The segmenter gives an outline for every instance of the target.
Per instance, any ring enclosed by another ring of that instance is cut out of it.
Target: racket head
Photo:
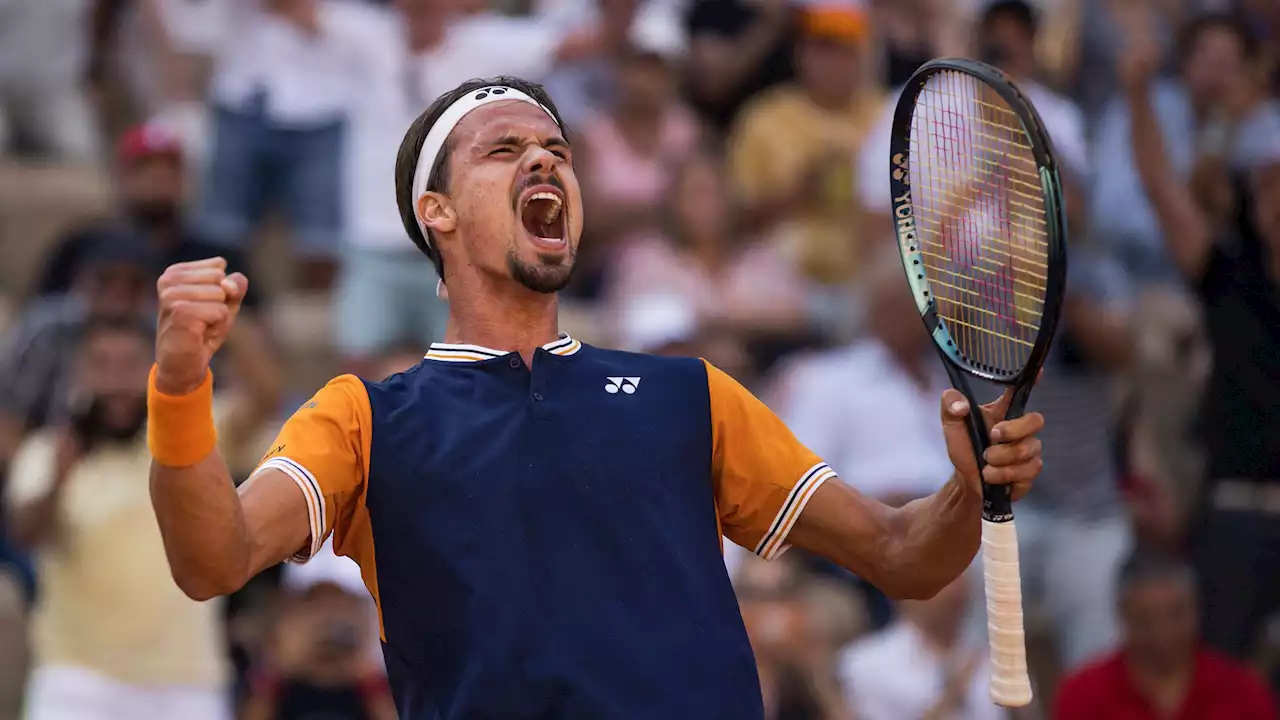
[[[1003,72],[987,64],[968,59],[946,58],[930,61],[915,72],[900,95],[893,119],[890,149],[890,185],[896,234],[904,270],[923,321],[943,356],[956,367],[987,381],[1030,388],[1043,364],[1059,321],[1066,279],[1066,233],[1060,175],[1051,140],[1033,104]],[[985,224],[970,217],[979,206],[987,215]]]

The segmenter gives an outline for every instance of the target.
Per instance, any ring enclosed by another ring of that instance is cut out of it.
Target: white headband
[[[434,123],[427,135],[420,151],[412,183],[412,199],[415,218],[426,243],[430,245],[430,236],[418,211],[418,201],[426,192],[431,179],[431,173],[449,136],[458,123],[473,110],[493,102],[517,100],[532,104],[540,108],[559,125],[551,111],[526,93],[507,86],[489,86],[471,92],[451,104]]]

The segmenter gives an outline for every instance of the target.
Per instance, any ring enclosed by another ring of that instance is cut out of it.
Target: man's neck
[[[493,283],[478,280],[472,283],[454,282],[457,287],[449,287],[450,313],[444,341],[453,344],[467,344],[505,351],[518,350],[527,365],[532,363],[533,354],[540,347],[558,338],[558,303],[556,294],[535,293],[522,287],[509,287],[511,281],[506,281],[505,288],[493,287]]]

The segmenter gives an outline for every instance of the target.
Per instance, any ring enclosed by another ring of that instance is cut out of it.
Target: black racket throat
[[[967,377],[967,372],[950,361],[945,352],[938,348],[953,386],[963,394],[969,402],[970,410],[966,418],[966,424],[971,444],[974,449],[978,469],[981,474],[986,466],[983,453],[991,446],[990,431],[983,416],[980,402],[976,397]],[[1012,494],[1008,485],[990,485],[984,481],[982,485],[983,495],[983,519],[989,522],[1001,523],[1013,521]],[[1024,416],[1033,383],[1022,381],[1014,386],[1013,394],[1004,419],[1010,420]]]

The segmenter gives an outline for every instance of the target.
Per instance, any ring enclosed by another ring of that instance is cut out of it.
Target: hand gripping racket
[[[935,342],[954,387],[969,399],[968,429],[980,470],[990,437],[967,375],[1015,388],[1007,418],[1021,417],[1058,323],[1066,271],[1065,229],[1059,175],[1049,137],[1033,105],[1002,72],[981,62],[958,59],[938,59],[925,64],[910,78],[897,103],[891,139],[890,176],[896,234],[904,268],[925,326]],[[1033,699],[1026,662],[1017,539],[1009,487],[983,485],[982,541],[992,672],[990,695],[996,705],[1023,707]]]

